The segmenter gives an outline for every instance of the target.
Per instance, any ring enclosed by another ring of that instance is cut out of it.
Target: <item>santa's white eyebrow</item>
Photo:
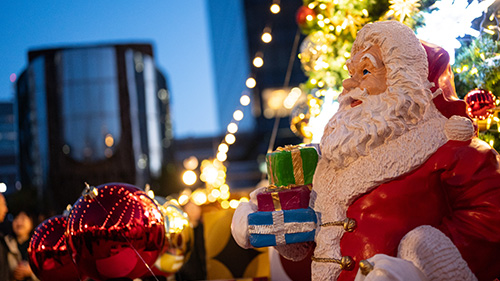
[[[361,58],[360,61],[363,61],[365,59],[369,59],[374,67],[377,68],[378,68],[378,64],[375,58],[372,54],[368,53],[364,54]]]

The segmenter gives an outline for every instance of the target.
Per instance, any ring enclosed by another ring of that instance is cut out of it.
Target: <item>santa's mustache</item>
[[[369,95],[366,89],[362,89],[358,87],[351,90],[347,92],[344,91],[338,98],[338,101],[340,105],[340,108],[349,107],[351,107],[352,102],[358,101],[365,102],[369,97]]]

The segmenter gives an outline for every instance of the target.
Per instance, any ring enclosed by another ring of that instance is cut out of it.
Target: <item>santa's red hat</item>
[[[428,75],[428,80],[434,83],[434,87],[430,88],[433,93],[440,88],[444,92],[433,99],[436,108],[446,117],[449,118],[454,115],[462,116],[470,119],[467,113],[465,101],[459,99],[457,96],[454,84],[453,75],[449,61],[449,54],[441,47],[427,42],[421,41],[422,44],[427,54],[429,74]]]

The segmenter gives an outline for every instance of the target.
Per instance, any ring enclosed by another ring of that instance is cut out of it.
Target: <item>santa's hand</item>
[[[232,219],[231,228],[231,232],[233,237],[239,246],[246,249],[253,248],[249,241],[248,224],[248,215],[257,211],[257,201],[256,199],[257,195],[265,190],[265,186],[257,189],[250,194],[250,201],[240,203],[235,212]]]
[[[355,281],[427,281],[426,277],[418,268],[414,266],[412,262],[402,259],[389,256],[382,254],[378,254],[370,258],[361,262],[360,263],[360,268],[357,273]]]

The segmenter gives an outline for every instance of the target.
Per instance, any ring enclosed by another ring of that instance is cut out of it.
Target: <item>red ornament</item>
[[[307,16],[312,15],[310,16],[315,17],[316,15],[316,13],[311,9],[306,6],[301,6],[297,12],[296,15],[296,21],[300,27],[301,26],[304,25],[307,21]]]
[[[81,271],[91,278],[97,280],[108,280],[118,278],[134,279],[145,275],[150,269],[162,251],[165,237],[165,230],[163,216],[155,202],[143,191],[131,185],[120,183],[111,183],[88,189],[86,194],[79,198],[72,208],[68,220],[67,236],[69,248],[75,263]]]
[[[465,100],[467,107],[467,112],[470,117],[475,118],[482,120],[488,118],[491,114],[490,109],[496,108],[495,101],[496,97],[489,91],[482,89],[476,89],[471,91],[466,95]]]
[[[75,281],[80,280],[80,276],[68,250],[66,244],[65,233],[67,225],[67,217],[60,215],[48,219],[41,223],[35,230],[30,242],[28,250],[29,260],[30,266],[37,277],[42,281]]]

